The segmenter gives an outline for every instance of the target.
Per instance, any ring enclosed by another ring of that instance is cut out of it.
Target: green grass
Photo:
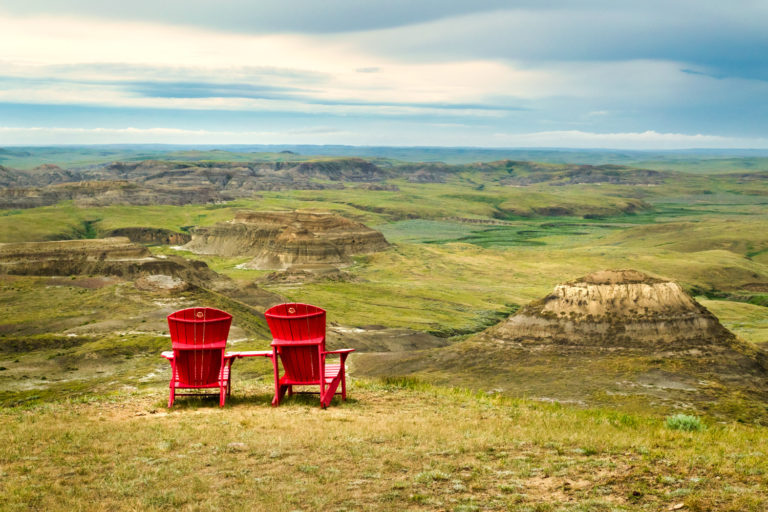
[[[703,174],[710,174],[733,173],[763,171],[768,170],[768,158],[762,157],[749,157],[733,158],[722,157],[718,158],[683,158],[671,159],[664,161],[644,161],[634,162],[633,165],[643,168],[662,170],[669,170],[681,172]]]
[[[743,339],[758,345],[768,346],[768,307],[726,300],[713,300],[702,297],[697,297],[697,301],[713,312],[726,327]]]
[[[71,202],[64,202],[56,205],[25,210],[12,210],[13,214],[0,217],[0,242],[15,242],[53,240],[75,238],[95,238],[119,227],[136,227],[165,228],[182,233],[184,227],[199,225],[209,225],[232,218],[237,208],[243,208],[244,204],[234,202],[222,208],[218,205],[199,205],[177,206],[164,205],[150,206],[136,206],[120,205],[103,207],[79,208]]]

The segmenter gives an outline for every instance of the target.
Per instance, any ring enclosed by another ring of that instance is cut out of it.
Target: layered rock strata
[[[721,340],[732,339],[733,335],[721,325],[715,316],[699,304],[676,283],[657,279],[633,270],[598,271],[575,281],[556,286],[552,293],[543,299],[529,305],[489,332],[491,336],[507,340],[539,343],[543,342],[567,345],[618,346],[653,344],[689,345],[708,344]]]
[[[371,253],[385,249],[389,245],[382,234],[359,223],[331,213],[298,210],[300,211],[246,212],[238,213],[233,221],[194,230],[191,242],[183,247],[191,251],[204,254],[215,254],[228,257],[252,256],[253,260],[246,264],[246,268],[279,270],[297,266],[310,267],[314,265],[337,266],[349,264],[353,255]]]
[[[90,275],[110,275],[128,278],[134,278],[149,275],[161,275],[172,276],[196,285],[213,282],[222,279],[204,263],[186,260],[180,257],[153,257],[146,247],[132,243],[125,237],[112,237],[114,238],[41,242],[11,243],[0,244],[0,273],[20,275],[51,276]]]

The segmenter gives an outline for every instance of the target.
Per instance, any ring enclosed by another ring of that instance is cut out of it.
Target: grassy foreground
[[[315,397],[297,396],[276,410],[269,406],[270,386],[260,381],[235,382],[235,395],[223,411],[211,401],[184,400],[167,413],[162,389],[81,403],[62,402],[0,411],[0,429],[4,442],[0,448],[0,507],[4,510],[440,510],[465,511],[494,510],[545,511],[683,510],[758,511],[768,507],[765,491],[768,480],[768,443],[765,428],[735,424],[709,424],[705,430],[690,432],[670,429],[662,419],[598,410],[586,410],[434,387],[414,381],[379,382],[356,380],[352,385],[349,401],[321,411]]]

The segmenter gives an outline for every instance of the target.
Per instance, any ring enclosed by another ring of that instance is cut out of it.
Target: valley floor
[[[164,406],[165,390],[161,387],[78,403],[62,402],[0,410],[0,507],[4,510],[310,510],[595,511],[678,510],[759,511],[768,508],[768,438],[765,427],[736,424],[711,424],[701,432],[684,432],[667,428],[663,419],[596,409],[587,410],[431,386],[413,380],[387,381],[354,380],[348,401],[321,411],[314,396],[296,396],[279,408],[270,408],[270,386],[262,380],[236,381],[233,397],[223,411],[213,401],[183,400],[170,412]]]

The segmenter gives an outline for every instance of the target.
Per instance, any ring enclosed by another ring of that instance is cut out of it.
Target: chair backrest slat
[[[320,377],[320,352],[325,349],[326,311],[316,306],[300,303],[287,303],[272,307],[265,312],[265,316],[273,337],[273,345],[276,346],[286,375],[292,380],[311,383],[319,383]]]

